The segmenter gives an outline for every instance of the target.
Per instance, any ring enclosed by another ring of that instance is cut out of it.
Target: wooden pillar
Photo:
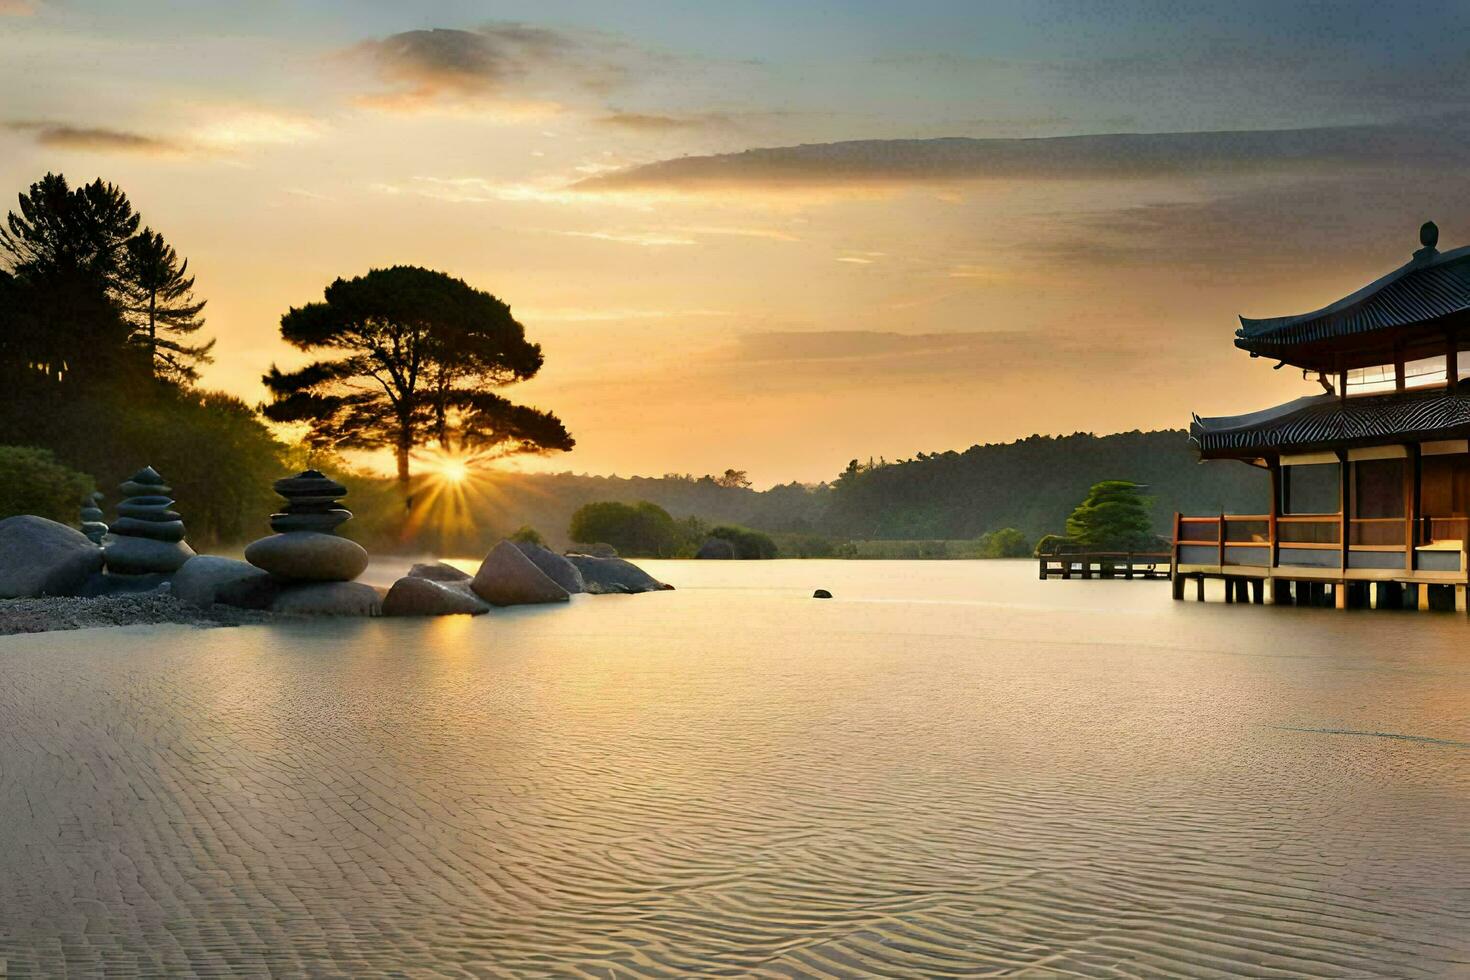
[[[1345,571],[1349,565],[1350,543],[1350,516],[1352,504],[1351,495],[1351,484],[1352,464],[1344,450],[1337,453],[1340,463],[1340,568]]]
[[[1275,605],[1280,604],[1282,589],[1282,582],[1274,577],[1266,580],[1265,585],[1267,604]]]
[[[1402,348],[1396,346],[1394,353],[1395,379],[1395,389],[1398,393],[1404,391],[1406,387],[1405,370],[1405,361]]]
[[[1269,567],[1273,569],[1278,565],[1279,553],[1278,530],[1278,516],[1280,505],[1281,481],[1281,469],[1279,460],[1272,460],[1269,464],[1271,492],[1271,499],[1268,517]]]
[[[1225,587],[1225,602],[1232,605],[1235,601],[1235,584],[1233,579],[1226,577],[1223,579]]]
[[[1347,369],[1340,369],[1337,374],[1337,391],[1340,401],[1346,401],[1347,397]]]
[[[1463,614],[1470,610],[1467,606],[1467,586],[1463,585],[1454,585],[1455,597],[1455,612]]]
[[[1446,342],[1446,387],[1450,390],[1454,389],[1458,381],[1458,337],[1457,332],[1453,327],[1447,331]]]
[[[1205,582],[1203,574],[1195,576],[1196,592],[1196,601],[1201,602],[1205,602]]]
[[[1346,581],[1340,581],[1333,584],[1334,598],[1334,604],[1336,609],[1344,609],[1348,608],[1347,601],[1347,596],[1348,590]]]
[[[1219,516],[1219,522],[1217,528],[1217,535],[1218,563],[1223,571],[1225,563],[1225,550],[1226,528],[1225,516],[1222,512]]]
[[[1175,570],[1171,575],[1172,598],[1177,601],[1182,601],[1184,597],[1184,578]]]
[[[1429,592],[1429,584],[1421,582],[1414,586],[1416,592],[1417,598],[1416,606],[1419,611],[1427,611],[1430,609]]]
[[[1408,456],[1405,462],[1405,516],[1406,520],[1405,541],[1405,571],[1411,573],[1417,568],[1417,554],[1415,550],[1419,540],[1420,500],[1422,493],[1422,458],[1419,445],[1415,443],[1407,446]]]
[[[1254,579],[1249,582],[1252,603],[1258,605],[1264,604],[1264,598],[1265,584],[1263,580],[1258,579]]]

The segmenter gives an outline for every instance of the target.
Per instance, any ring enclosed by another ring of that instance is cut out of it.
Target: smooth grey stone
[[[813,594],[813,598],[820,599],[830,599],[834,597],[831,592],[825,589],[816,589]]]
[[[181,541],[161,541],[129,535],[113,534],[103,547],[105,564],[109,572],[120,574],[142,574],[154,572],[174,572],[196,554],[193,549]]]
[[[81,526],[82,533],[91,541],[95,544],[101,545],[104,537],[108,534],[109,529],[106,523],[99,521],[84,521]]]
[[[111,530],[114,535],[145,538],[162,541],[182,541],[185,535],[185,527],[181,520],[142,520],[131,517],[120,517],[111,526]]]
[[[180,519],[181,515],[170,509],[175,502],[167,497],[135,497],[126,499],[118,504],[116,510],[119,516],[141,519],[173,520]]]
[[[136,476],[119,485],[119,491],[124,497],[153,496],[167,496],[171,491],[171,487],[160,480],[156,483],[140,482]]]
[[[244,608],[261,609],[268,607],[279,590],[278,582],[266,572],[243,561],[210,555],[199,555],[189,560],[174,574],[171,591],[182,601],[205,608],[218,603]]]
[[[703,543],[696,553],[695,558],[713,560],[733,560],[737,557],[734,546],[730,541],[719,538],[710,538]]]
[[[317,470],[306,470],[293,477],[283,478],[275,481],[273,487],[276,493],[284,497],[301,496],[323,496],[336,499],[347,495],[347,487],[332,480]]]
[[[382,603],[383,616],[431,616],[461,614],[479,615],[489,611],[490,606],[462,583],[448,583],[409,575],[399,579],[391,588]]]
[[[468,582],[473,577],[457,568],[442,562],[433,563],[417,563],[411,566],[406,576],[441,582]]]
[[[532,542],[514,542],[515,546],[546,575],[572,595],[586,593],[586,587],[582,576],[573,563],[566,558]]]
[[[308,582],[289,585],[282,588],[269,607],[275,612],[298,615],[344,616],[379,616],[382,611],[382,598],[377,589],[363,583],[338,581],[334,582]]]
[[[614,547],[606,543],[595,543],[583,546],[579,549],[567,552],[568,557],[574,554],[603,558],[613,558],[618,557],[618,553]]]
[[[0,598],[24,598],[51,595],[73,595],[82,587],[88,577],[102,569],[102,550],[81,532],[62,524],[32,515],[19,515],[0,520]]]
[[[171,577],[170,573],[119,574],[100,572],[89,577],[80,592],[83,597],[94,597],[171,591]]]
[[[369,554],[357,543],[340,536],[312,531],[290,531],[269,536],[251,543],[245,550],[245,560],[284,581],[346,582],[356,578],[368,566]]]
[[[293,495],[281,494],[287,500],[289,505],[288,509],[294,512],[304,512],[314,510],[321,510],[333,508],[338,505],[338,495]]]
[[[591,594],[636,593],[665,590],[672,590],[673,586],[660,582],[633,564],[620,558],[603,558],[574,554],[567,557],[581,573],[586,583],[587,592]]]
[[[487,555],[474,578],[471,587],[477,595],[496,606],[506,606],[569,601],[569,592],[545,574],[510,541],[502,541]]]
[[[297,530],[310,530],[329,534],[353,515],[341,508],[323,512],[292,512],[271,514],[270,525],[273,531],[282,532]]]

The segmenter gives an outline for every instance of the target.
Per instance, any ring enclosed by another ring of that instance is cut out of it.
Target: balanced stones
[[[104,515],[100,505],[103,496],[101,492],[94,492],[84,497],[81,503],[80,514],[81,532],[96,544],[101,545],[104,537],[109,531],[108,525],[104,521]]]
[[[351,513],[338,505],[337,498],[347,495],[346,488],[315,470],[308,470],[293,477],[276,481],[273,488],[288,502],[284,510],[271,516],[271,527],[277,533],[251,543],[245,550],[245,560],[284,582],[346,582],[355,579],[367,566],[369,557],[361,546],[334,533],[336,528],[351,517]]]
[[[174,502],[168,495],[171,489],[150,465],[119,486],[123,499],[117,506],[118,517],[110,528],[111,536],[104,546],[104,557],[108,572],[115,574],[172,573],[196,553],[184,542],[185,528],[180,515],[171,509]]]

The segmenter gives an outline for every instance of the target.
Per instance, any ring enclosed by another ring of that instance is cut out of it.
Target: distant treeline
[[[714,476],[610,477],[567,474],[485,473],[467,496],[471,520],[463,533],[431,544],[441,549],[474,548],[526,525],[535,528],[555,546],[568,546],[571,515],[586,504],[607,501],[656,503],[678,521],[694,517],[711,526],[733,524],[773,534],[785,555],[820,554],[847,541],[969,541],[1003,528],[1018,528],[1032,543],[1045,534],[1064,532],[1067,517],[1094,484],[1109,479],[1126,479],[1145,484],[1153,506],[1154,530],[1167,534],[1174,510],[1200,514],[1228,511],[1258,513],[1266,507],[1270,483],[1265,473],[1234,461],[1200,464],[1183,430],[1106,435],[1036,436],[1010,443],[975,446],[962,452],[923,454],[909,460],[854,462],[832,482],[810,485],[791,483],[759,491]],[[359,533],[366,533],[380,507],[392,507],[388,485],[357,477]]]

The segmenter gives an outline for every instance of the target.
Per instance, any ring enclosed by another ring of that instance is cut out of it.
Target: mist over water
[[[1470,968],[1470,624],[1463,616],[1172,603],[1167,582],[1037,581],[1033,562],[646,562],[679,590],[428,621],[374,620],[208,630],[156,627],[5,637],[0,644],[0,951],[11,975],[205,973],[529,975],[1057,975],[1441,976]]]

